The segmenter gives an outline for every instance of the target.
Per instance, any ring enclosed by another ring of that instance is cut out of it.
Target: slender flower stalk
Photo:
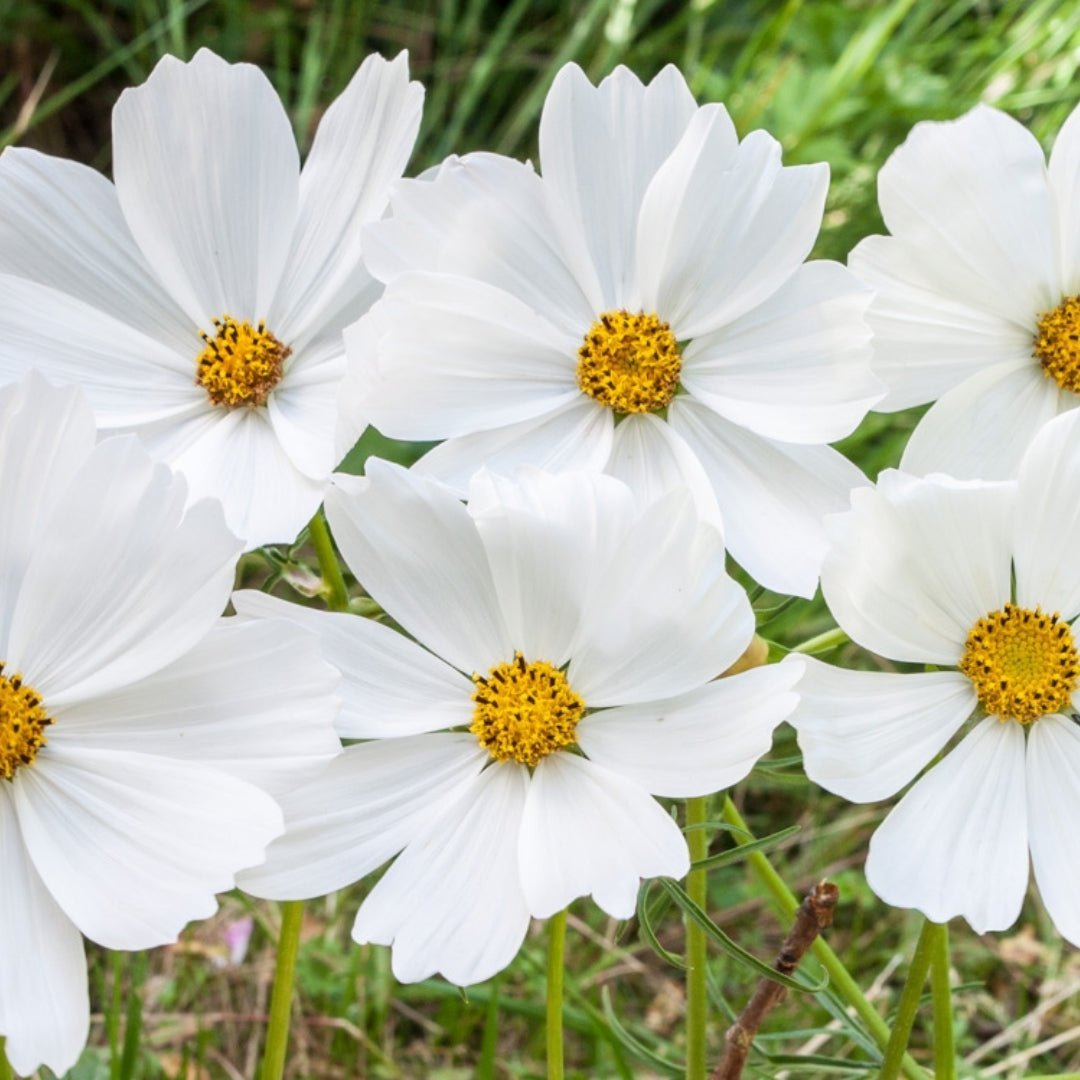
[[[280,1080],[283,1074],[288,1042],[296,962],[298,956],[304,906],[303,901],[288,901],[281,904],[282,921],[278,944],[269,1023],[261,1080]],[[318,558],[325,588],[325,599],[330,610],[340,612],[348,609],[348,593],[340,565],[337,560],[326,524],[321,512],[316,512],[309,525],[309,534]]]
[[[922,992],[930,967],[936,944],[936,924],[924,921],[899,1002],[895,1021],[880,1074],[880,1080],[897,1080],[902,1066],[902,1059],[909,1041]]]
[[[927,929],[931,932],[932,950],[930,973],[933,1003],[935,1080],[956,1080],[956,1059],[951,991],[949,976],[949,934],[947,924],[927,923]]]
[[[707,1048],[706,1044],[708,1005],[707,970],[707,946],[704,928],[687,916],[686,921],[686,960],[687,1043],[686,1080],[705,1080],[707,1073]],[[708,836],[703,826],[708,817],[708,797],[687,799],[687,839],[692,864],[702,860],[708,855]],[[692,870],[687,878],[687,892],[696,905],[707,911],[707,875],[705,870]]]
[[[812,947],[812,952],[828,973],[831,986],[862,1021],[879,1047],[884,1050],[891,1041],[891,1030],[867,999],[838,956],[823,939],[818,938]],[[747,857],[751,868],[772,896],[775,908],[784,919],[791,919],[798,907],[799,901],[761,851],[754,851]],[[739,811],[729,797],[724,800],[722,818],[741,832],[735,838],[737,843],[748,843],[754,839]],[[910,1080],[927,1080],[926,1074],[910,1056],[905,1053],[901,1063],[902,1074]]]
[[[292,901],[281,904],[282,923],[279,937],[266,1047],[260,1080],[282,1080],[288,1045],[293,986],[303,915],[303,901]]]
[[[815,655],[847,643],[851,640],[846,632],[837,626],[833,628],[807,640],[794,647],[793,652],[801,654]]]
[[[563,995],[565,946],[567,911],[563,910],[549,918],[549,942],[547,976],[546,1026],[547,1080],[563,1080],[564,1074],[563,1030]]]
[[[7,1059],[5,1048],[6,1039],[0,1035],[0,1080],[13,1080],[13,1073]]]
[[[309,526],[309,535],[318,558],[325,589],[324,598],[330,610],[340,612],[348,610],[349,601],[347,588],[341,568],[335,554],[327,526],[322,513],[318,511],[312,519]]]

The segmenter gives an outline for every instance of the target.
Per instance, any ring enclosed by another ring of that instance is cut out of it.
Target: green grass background
[[[0,143],[35,147],[109,169],[109,111],[123,87],[142,81],[163,52],[187,57],[204,44],[230,59],[258,62],[278,87],[305,148],[323,111],[368,52],[409,50],[412,73],[428,87],[423,129],[410,171],[416,172],[450,153],[481,149],[534,157],[539,109],[557,67],[573,59],[596,79],[623,62],[647,79],[669,62],[680,66],[700,101],[725,101],[741,133],[763,126],[783,141],[787,163],[827,160],[833,181],[817,255],[842,259],[859,238],[882,228],[875,201],[876,170],[918,119],[954,117],[980,100],[1006,108],[1047,144],[1080,95],[1080,5],[1075,0],[766,2],[705,0],[682,4],[622,0],[407,3],[128,0],[108,2],[0,0]],[[537,927],[511,970],[466,994],[436,979],[410,988],[393,984],[385,950],[353,946],[347,932],[364,886],[308,906],[289,1077],[522,1078],[543,1076],[543,938]],[[91,949],[94,1024],[90,1047],[72,1075],[80,1080],[252,1078],[265,1025],[277,915],[274,906],[232,895],[214,920],[191,928],[177,946],[142,955],[112,957]],[[1036,1074],[1080,1075],[1080,956],[1059,939],[1034,896],[1013,931],[979,938],[957,923],[953,928],[957,1025],[963,1077],[1018,1079]],[[813,789],[800,775],[793,737],[782,732],[771,758],[733,793],[759,835],[797,826],[774,846],[774,861],[797,890],[828,874],[844,895],[830,939],[885,1016],[890,1014],[919,925],[910,915],[883,907],[867,889],[860,869],[868,836],[887,807],[853,807]],[[635,926],[618,926],[583,901],[572,907],[567,984],[568,1076],[594,1078],[676,1076],[682,1053],[681,976],[642,942]],[[771,1017],[747,1076],[874,1076],[873,1056],[860,1030],[824,994],[793,996]],[[746,948],[770,961],[784,935],[762,890],[737,862],[710,877],[710,909],[717,922]],[[914,417],[872,415],[842,448],[871,475],[897,459]],[[789,645],[832,626],[820,601],[787,604],[765,594],[756,598],[766,635]],[[731,1009],[739,1010],[753,988],[753,973],[718,950],[713,966],[715,1052]],[[311,554],[303,547],[245,561],[245,578],[302,581]],[[224,942],[229,926],[250,915],[256,927],[244,959],[232,963]],[[354,468],[372,451],[408,460],[417,449],[368,436],[350,461]],[[681,948],[680,922],[670,910],[659,917],[656,931],[667,949]],[[875,662],[849,646],[829,658],[859,666]],[[918,1028],[913,1053],[924,1060],[927,1031]],[[714,852],[731,843],[718,829]],[[800,1064],[784,1055],[814,1053]]]

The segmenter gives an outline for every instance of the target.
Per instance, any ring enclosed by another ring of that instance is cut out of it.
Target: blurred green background
[[[821,253],[840,258],[876,221],[872,184],[877,167],[918,119],[955,117],[981,99],[1009,110],[1047,139],[1077,99],[1076,76],[1080,58],[1080,4],[1050,0],[861,3],[854,0],[773,3],[696,0],[688,4],[608,0],[562,3],[521,0],[499,5],[467,0],[389,4],[274,0],[81,2],[2,1],[0,14],[0,143],[17,142],[108,168],[110,108],[123,87],[142,81],[162,53],[185,56],[206,45],[229,59],[256,62],[267,71],[289,107],[302,147],[309,142],[319,116],[368,52],[409,50],[412,72],[428,89],[423,130],[413,167],[418,169],[455,152],[483,149],[524,156],[534,153],[539,110],[554,73],[564,61],[577,61],[596,79],[623,62],[647,80],[668,62],[680,66],[700,100],[725,101],[741,133],[763,126],[782,139],[789,162],[828,160],[834,183]]]
[[[741,133],[763,126],[783,141],[787,163],[827,160],[833,183],[817,255],[842,259],[860,237],[882,229],[875,202],[875,172],[917,120],[955,117],[981,99],[1013,112],[1047,144],[1080,97],[1080,2],[954,0],[662,3],[615,0],[371,4],[281,0],[0,1],[0,144],[30,146],[109,170],[109,113],[122,88],[142,81],[164,52],[188,57],[200,46],[263,66],[285,100],[302,147],[307,147],[320,115],[368,52],[409,50],[412,74],[428,87],[422,134],[410,171],[417,172],[450,153],[481,149],[532,157],[542,100],[558,66],[573,59],[596,79],[623,62],[647,79],[669,62],[680,66],[700,101],[725,101]],[[466,995],[438,980],[403,989],[392,982],[385,950],[352,946],[347,932],[364,886],[309,906],[289,1076],[453,1079],[543,1076],[543,942],[534,934],[509,972]],[[247,1080],[254,1076],[268,999],[276,909],[233,895],[216,918],[189,931],[179,945],[134,958],[92,953],[93,1042],[73,1076],[83,1080],[173,1077]],[[981,938],[954,926],[961,1076],[1018,1080],[1036,1073],[1080,1077],[1080,956],[1062,944],[1034,897],[1013,932]],[[850,806],[816,790],[802,778],[790,732],[734,796],[759,835],[799,826],[775,843],[774,858],[794,888],[828,875],[840,883],[844,895],[831,939],[885,1016],[893,1009],[918,922],[875,901],[860,873],[868,836],[887,808]],[[634,927],[620,927],[583,902],[572,907],[568,1006],[568,1076],[590,1078],[676,1076],[682,1052],[681,976],[640,941]],[[747,1076],[873,1076],[873,1059],[857,1026],[824,995],[790,999],[770,1020]],[[784,935],[760,889],[738,864],[711,875],[711,913],[742,945],[769,961]],[[897,459],[913,417],[872,415],[842,447],[871,475]],[[821,605],[759,596],[764,633],[791,644],[831,625]],[[748,970],[718,953],[712,972],[718,1050],[727,1010],[741,1008],[754,983]],[[658,925],[665,947],[681,948],[681,925],[671,912]],[[230,952],[229,941],[252,917],[255,927],[246,953]],[[850,664],[869,662],[849,645],[829,657]],[[282,556],[297,581],[302,549]],[[607,991],[622,1028],[603,1010]],[[367,442],[406,458],[411,450]],[[919,1029],[914,1046],[920,1057],[927,1033]],[[799,1065],[786,1055],[816,1053]],[[718,830],[714,851],[731,842]]]

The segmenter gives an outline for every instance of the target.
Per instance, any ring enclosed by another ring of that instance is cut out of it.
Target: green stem
[[[276,964],[266,1044],[260,1080],[282,1080],[288,1044],[294,980],[303,914],[303,901],[289,901],[281,904],[282,921],[277,948]]]
[[[891,1034],[888,1026],[865,996],[840,959],[827,943],[820,937],[814,941],[811,951],[828,973],[831,987],[842,1000],[855,1012],[882,1051],[889,1045]],[[799,907],[799,901],[761,851],[748,854],[748,863],[771,895],[776,909],[782,918],[790,921]],[[747,843],[754,839],[731,799],[726,797],[721,816],[743,834],[734,838],[739,843]],[[909,1055],[905,1055],[902,1062],[903,1073],[910,1080],[927,1080],[926,1074]]]
[[[931,935],[931,967],[930,971],[933,1005],[934,1055],[935,1080],[956,1080],[956,1056],[954,1036],[954,1023],[949,972],[949,935],[947,925],[927,923],[927,929]]]
[[[325,598],[328,607],[334,611],[347,611],[349,604],[348,591],[332,542],[324,517],[320,511],[315,514],[309,525],[309,535],[317,555],[326,591]]]
[[[886,1050],[879,1080],[898,1080],[902,1059],[910,1038],[935,946],[935,924],[925,920],[923,925],[901,994],[890,1040]]]
[[[281,928],[278,942],[274,982],[266,1044],[260,1080],[278,1080],[282,1077],[288,1045],[294,983],[303,913],[303,901],[289,901],[281,904]],[[348,590],[321,510],[309,522],[309,535],[317,555],[325,587],[325,601],[332,611],[346,611],[349,605]]]
[[[850,639],[846,632],[837,627],[824,632],[793,647],[791,651],[795,653],[815,655],[847,643]]]
[[[14,1080],[14,1074],[8,1060],[5,1052],[6,1038],[0,1035],[0,1080]]]
[[[564,1080],[563,1025],[563,997],[564,963],[567,911],[563,910],[549,919],[549,943],[547,973],[546,1023],[547,1080]]]
[[[705,1080],[707,1074],[706,1046],[708,1003],[707,972],[707,942],[704,928],[691,918],[686,918],[686,977],[687,1041],[686,1080]],[[687,880],[687,893],[702,910],[707,910],[707,873],[703,870],[690,871]],[[691,863],[702,861],[708,854],[708,836],[706,828],[688,828],[687,835]],[[687,799],[686,826],[702,826],[708,819],[708,800],[704,797]]]

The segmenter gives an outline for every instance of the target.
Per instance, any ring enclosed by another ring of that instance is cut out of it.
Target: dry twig
[[[771,979],[762,978],[745,1008],[725,1036],[725,1053],[720,1063],[711,1075],[710,1080],[740,1080],[753,1039],[768,1012],[785,997],[786,987]],[[837,886],[827,881],[822,881],[812,887],[796,913],[794,924],[780,951],[774,967],[782,975],[791,976],[819,933],[831,925],[834,911],[840,894]]]

